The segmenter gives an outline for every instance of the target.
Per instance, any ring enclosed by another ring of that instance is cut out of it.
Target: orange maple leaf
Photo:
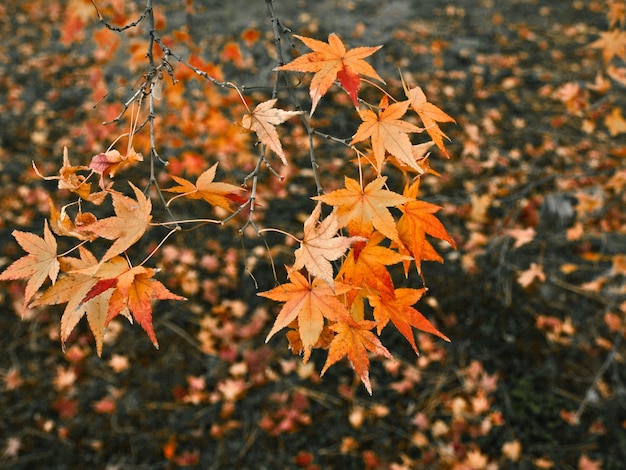
[[[424,127],[439,149],[448,157],[450,157],[443,143],[443,138],[449,139],[441,130],[437,122],[456,122],[455,120],[439,108],[428,101],[423,91],[419,86],[409,89],[403,80],[402,82],[405,93],[410,103],[411,108],[418,114],[424,125]]]
[[[384,81],[371,66],[364,59],[379,50],[382,46],[368,47],[359,47],[347,50],[340,38],[332,32],[328,38],[328,43],[305,37],[294,35],[314,52],[308,53],[297,58],[291,62],[280,67],[276,70],[281,70],[305,72],[316,72],[310,84],[310,93],[312,104],[310,115],[313,115],[319,101],[328,91],[337,78],[353,101],[354,106],[358,108],[358,90],[360,83],[360,75],[371,77],[384,83]]]
[[[626,132],[626,120],[623,116],[620,108],[615,107],[609,115],[605,116],[604,123],[608,130],[612,138],[618,135]]]
[[[339,322],[329,326],[336,334],[329,348],[327,360],[321,372],[322,376],[328,368],[345,356],[347,356],[351,363],[353,368],[371,396],[372,389],[369,377],[369,364],[368,351],[381,355],[389,359],[394,359],[389,351],[384,347],[376,336],[370,331],[377,323],[373,321],[364,321],[354,322],[349,323]]]
[[[602,53],[604,62],[607,63],[615,56],[620,58],[626,60],[626,32],[617,29],[610,31],[602,32],[598,33],[601,37],[588,46],[595,49],[602,49]]]
[[[258,293],[258,295],[277,301],[285,303],[280,311],[272,328],[266,339],[266,343],[277,332],[297,319],[298,329],[304,352],[303,361],[307,362],[311,353],[311,349],[317,342],[322,332],[324,325],[324,318],[334,322],[345,321],[351,321],[350,315],[344,304],[336,297],[350,291],[351,287],[339,282],[335,283],[334,290],[326,283],[319,279],[314,279],[312,283],[296,270],[287,267],[288,277],[291,282],[280,285],[269,291]]]
[[[126,250],[141,238],[148,226],[151,219],[151,211],[152,207],[151,202],[139,189],[129,182],[136,196],[136,200],[117,192],[112,192],[113,204],[116,216],[106,218],[93,223],[90,228],[91,232],[103,238],[110,240],[116,240],[106,252],[101,261],[101,264]]]
[[[386,298],[378,296],[368,296],[369,303],[374,309],[373,313],[377,323],[377,330],[379,335],[390,319],[400,333],[407,339],[417,354],[419,353],[416,345],[412,328],[414,327],[420,330],[436,335],[449,342],[449,339],[433,326],[431,322],[427,319],[417,310],[412,307],[422,296],[426,289],[422,288],[420,289],[400,288],[395,290],[395,294],[394,298]]]
[[[441,207],[427,202],[413,199],[400,207],[403,214],[398,221],[397,227],[402,246],[414,259],[418,272],[421,272],[421,260],[442,262],[444,260],[440,256],[426,239],[426,234],[445,241],[455,248],[455,243],[442,224],[433,214],[439,211]],[[419,181],[416,181],[413,185],[405,187],[404,195],[408,198],[416,198]],[[405,263],[405,275],[408,271],[408,263]]]
[[[609,21],[609,28],[612,28],[618,25],[622,28],[624,28],[626,21],[626,4],[622,1],[611,1],[608,5],[609,10],[607,13],[607,17]]]
[[[422,173],[423,171],[414,158],[412,146],[408,133],[418,133],[424,130],[409,122],[401,120],[410,105],[408,101],[399,102],[389,105],[386,95],[379,104],[380,110],[378,114],[369,109],[364,109],[359,112],[362,122],[352,139],[350,145],[370,138],[378,172],[382,170],[385,159],[386,151],[402,163],[416,171]]]
[[[385,296],[393,296],[394,288],[392,278],[385,266],[399,263],[411,259],[411,258],[378,244],[385,238],[382,234],[374,231],[366,245],[361,242],[356,243],[344,261],[336,278],[356,288],[366,288],[368,293],[378,293]],[[346,303],[350,306],[359,293],[355,290],[346,294],[347,299]]]
[[[185,298],[172,293],[159,281],[152,279],[157,270],[140,266],[136,266],[126,270],[114,277],[100,280],[95,284],[83,298],[81,304],[91,301],[102,295],[108,295],[109,289],[114,289],[110,295],[104,326],[108,325],[111,320],[128,309],[133,317],[146,332],[155,347],[159,348],[152,322],[152,300],[156,299],[163,300],[186,300]]]
[[[44,225],[44,237],[42,238],[32,233],[19,231],[16,230],[11,233],[19,244],[28,254],[12,263],[9,267],[0,274],[0,281],[13,280],[28,278],[24,295],[23,312],[24,313],[30,301],[38,290],[49,277],[53,284],[56,282],[60,269],[60,264],[57,257],[57,243],[46,221]]]
[[[96,266],[98,262],[94,255],[85,248],[80,245],[80,258],[61,257],[61,263],[64,271],[68,271],[66,275],[59,278],[57,282],[43,293],[31,306],[52,305],[68,303],[61,318],[61,340],[63,349],[65,350],[65,343],[76,325],[82,317],[86,316],[91,330],[95,338],[98,355],[101,356],[105,329],[105,323],[111,291],[84,302],[84,298],[103,276],[108,277],[119,275],[128,269],[128,263],[124,258],[117,256],[106,262],[93,275],[85,274],[79,271]]]
[[[356,180],[345,177],[345,188],[336,190],[328,194],[312,198],[321,201],[329,205],[336,206],[339,228],[347,227],[351,236],[370,237],[374,227],[391,240],[399,241],[395,220],[387,208],[398,206],[411,200],[392,191],[382,189],[385,184],[387,177],[379,176],[363,189]]]
[[[285,155],[275,126],[279,125],[294,116],[302,114],[302,111],[287,111],[274,108],[277,99],[271,99],[257,105],[255,109],[242,117],[242,127],[255,132],[260,142],[264,144],[280,157],[284,165],[287,165],[287,160]]]
[[[170,176],[180,185],[163,190],[174,193],[181,193],[180,196],[175,196],[167,202],[168,206],[172,201],[181,196],[191,199],[202,199],[212,205],[217,206],[232,212],[229,202],[233,201],[239,203],[245,202],[245,199],[236,194],[244,189],[243,188],[227,183],[213,181],[215,177],[218,163],[215,163],[212,167],[205,171],[198,177],[195,185],[186,179],[172,175]]]
[[[321,211],[321,201],[316,206],[311,215],[304,224],[304,237],[299,248],[295,252],[295,261],[292,269],[297,270],[305,267],[310,274],[324,281],[334,288],[333,269],[330,262],[339,259],[355,241],[367,241],[361,237],[354,237],[336,236],[339,225],[337,214],[337,208],[320,223],[319,219]]]

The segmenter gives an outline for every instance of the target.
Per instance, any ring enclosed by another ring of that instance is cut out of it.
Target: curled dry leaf
[[[89,167],[80,165],[76,166],[71,165],[69,158],[68,148],[64,146],[63,159],[63,164],[59,171],[59,176],[43,176],[39,171],[33,161],[33,166],[34,170],[38,176],[47,181],[54,180],[58,180],[58,188],[68,190],[76,194],[81,198],[89,201],[97,205],[101,204],[108,193],[105,191],[91,193],[91,184],[87,182],[87,177],[77,172],[90,170]]]
[[[57,210],[52,200],[49,200],[50,208],[50,223],[52,231],[57,235],[62,236],[68,236],[76,238],[80,240],[87,240],[92,241],[99,236],[92,232],[90,228],[97,220],[94,214],[87,212],[82,212],[79,208],[78,213],[73,222],[67,211],[68,205],[63,206],[60,211]]]
[[[92,157],[89,168],[93,170],[101,175],[100,182],[101,189],[104,189],[104,177],[107,176],[114,177],[116,173],[125,167],[132,164],[143,160],[142,154],[138,153],[131,147],[128,151],[126,155],[122,155],[118,150],[114,149],[109,150],[106,152],[98,154]]]

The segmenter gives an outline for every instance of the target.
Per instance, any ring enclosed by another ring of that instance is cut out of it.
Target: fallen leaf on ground
[[[522,287],[527,288],[536,280],[540,282],[544,282],[546,278],[545,274],[541,265],[535,263],[531,263],[530,267],[519,275],[517,281]]]

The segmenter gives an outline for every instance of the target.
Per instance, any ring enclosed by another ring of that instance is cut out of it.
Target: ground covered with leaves
[[[435,150],[430,164],[442,177],[424,177],[420,188],[426,200],[443,208],[439,215],[458,248],[436,245],[446,262],[422,264],[429,291],[417,306],[452,342],[418,333],[419,357],[400,334],[384,331],[382,339],[397,361],[372,357],[370,377],[374,394],[370,397],[346,360],[321,375],[325,352],[313,351],[309,364],[291,353],[283,335],[264,343],[279,309],[258,294],[284,281],[283,265],[293,263],[291,240],[278,232],[237,234],[244,220],[175,233],[163,247],[159,260],[160,280],[187,302],[160,302],[153,315],[160,349],[156,350],[138,326],[112,321],[100,359],[86,321],[81,322],[61,350],[58,307],[29,309],[21,320],[24,285],[18,282],[0,284],[0,467],[5,468],[302,468],[432,469],[529,468],[620,468],[626,458],[626,371],[623,340],[626,311],[625,139],[623,69],[626,52],[595,42],[611,27],[604,1],[407,1],[275,2],[276,14],[295,33],[324,40],[334,31],[352,46],[385,46],[370,59],[392,89],[403,91],[399,71],[457,121],[447,126],[449,160]],[[23,1],[1,7],[0,108],[0,258],[2,270],[23,254],[11,231],[41,231],[57,181],[44,181],[36,174],[55,174],[66,145],[74,162],[84,164],[108,146],[115,131],[99,123],[115,118],[138,78],[125,58],[131,51],[137,64],[144,53],[133,34],[121,44],[98,23],[91,2]],[[271,23],[264,2],[219,2],[167,2],[161,21],[169,44],[195,42],[205,68],[254,87],[266,87],[273,69]],[[163,95],[171,112],[161,109],[162,129],[176,128],[178,133],[167,135],[170,171],[186,176],[200,173],[216,162],[236,181],[249,172],[251,142],[244,133],[229,130],[228,110],[238,105],[237,97],[210,89],[199,98],[201,87],[175,88],[165,81]],[[298,234],[313,205],[309,198],[315,189],[302,130],[292,126],[283,131],[285,152],[292,160],[283,181],[270,177],[259,182],[266,194],[259,207],[259,224]],[[349,139],[357,130],[334,112],[333,103],[346,102],[339,90],[321,101],[315,114],[318,129]],[[318,162],[328,193],[342,183],[342,151],[321,140],[325,158]],[[406,280],[398,267],[398,285],[421,287],[419,276],[412,272]],[[156,234],[147,253],[161,240]]]

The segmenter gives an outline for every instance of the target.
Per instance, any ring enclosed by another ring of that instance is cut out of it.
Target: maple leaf
[[[164,300],[186,300],[185,298],[172,293],[159,281],[152,279],[157,270],[140,266],[136,266],[126,270],[114,277],[99,280],[85,295],[82,300],[81,305],[91,301],[103,295],[109,295],[109,289],[114,289],[110,294],[104,326],[108,325],[111,320],[128,309],[134,318],[149,336],[154,346],[158,349],[158,344],[152,323],[152,308],[151,301],[155,299]]]
[[[124,258],[117,256],[102,264],[98,270],[92,275],[79,272],[98,265],[98,261],[92,253],[82,246],[79,246],[80,259],[65,257],[60,260],[64,269],[69,271],[65,276],[60,278],[54,285],[49,288],[34,302],[29,306],[67,304],[61,319],[61,339],[63,350],[65,350],[65,343],[73,330],[82,317],[86,316],[91,330],[95,338],[98,355],[101,356],[109,298],[112,292],[83,302],[84,298],[98,282],[102,276],[110,277],[120,274],[128,269],[128,263]]]
[[[588,46],[595,49],[602,49],[602,53],[605,64],[609,62],[615,56],[620,58],[626,60],[626,32],[617,29],[610,31],[602,32],[598,33],[601,37]]]
[[[357,181],[345,176],[345,188],[336,190],[328,194],[312,198],[337,207],[337,216],[340,228],[347,227],[351,236],[370,237],[374,227],[391,240],[399,241],[395,220],[387,207],[396,207],[411,200],[392,191],[382,189],[385,184],[387,177],[379,176],[363,189]]]
[[[439,108],[428,101],[423,91],[419,86],[409,89],[402,79],[403,88],[412,108],[418,114],[426,130],[439,149],[443,152],[446,157],[450,157],[443,143],[443,138],[448,138],[439,127],[438,122],[456,122],[455,120]]]
[[[311,353],[311,349],[317,342],[322,332],[324,325],[324,318],[334,322],[343,321],[351,321],[350,315],[344,304],[336,297],[350,291],[351,287],[339,282],[335,283],[334,290],[326,283],[319,279],[314,279],[312,283],[305,278],[302,274],[291,268],[287,267],[288,277],[291,282],[280,285],[269,291],[258,293],[259,296],[285,303],[280,311],[272,328],[266,338],[266,343],[277,332],[284,328],[297,319],[298,329],[304,352],[303,361],[307,362]]]
[[[304,224],[304,237],[299,248],[295,252],[295,261],[292,269],[297,270],[305,267],[310,274],[319,278],[334,288],[333,269],[330,262],[342,256],[352,243],[367,240],[361,237],[354,237],[336,236],[339,225],[336,208],[320,223],[321,201],[316,206],[311,215]]]
[[[385,160],[386,151],[402,163],[416,171],[422,173],[423,171],[414,158],[412,145],[407,133],[420,133],[423,129],[400,119],[406,112],[409,105],[408,101],[399,102],[389,105],[386,95],[379,104],[380,110],[378,114],[368,109],[359,111],[362,122],[352,139],[349,145],[371,138],[372,148],[379,173]]]
[[[543,266],[536,263],[531,263],[529,268],[521,273],[516,281],[524,288],[528,288],[536,279],[540,282],[544,282],[546,278],[545,274],[543,270]]]
[[[508,229],[504,231],[505,234],[513,238],[515,241],[513,248],[518,248],[524,245],[533,241],[536,234],[535,230],[531,227],[528,227],[524,229],[517,228],[515,229]]]
[[[245,115],[242,119],[242,127],[255,132],[259,140],[280,157],[284,165],[288,164],[277,132],[275,127],[294,116],[302,114],[302,111],[287,111],[274,108],[277,99],[271,99],[257,105],[253,111]]]
[[[144,196],[139,189],[129,182],[136,196],[136,200],[116,192],[112,192],[113,204],[116,216],[106,218],[93,223],[90,228],[91,232],[103,238],[110,240],[116,240],[106,252],[101,261],[101,263],[110,259],[126,250],[141,238],[148,226],[151,219],[150,213],[152,208],[150,200]]]
[[[312,116],[321,97],[325,95],[337,78],[352,99],[354,106],[358,108],[358,90],[360,83],[360,75],[371,77],[384,83],[384,81],[371,66],[364,59],[379,50],[382,46],[368,47],[359,47],[347,50],[340,38],[332,32],[328,38],[328,43],[313,39],[296,35],[293,36],[301,41],[314,52],[308,53],[297,58],[291,62],[280,67],[276,70],[307,72],[316,72],[310,84],[310,94],[312,101],[312,106],[310,114]]]
[[[163,190],[174,193],[179,193],[183,196],[190,199],[202,199],[212,205],[217,206],[232,212],[229,202],[234,201],[238,203],[242,203],[246,200],[237,194],[244,189],[243,188],[227,183],[213,181],[215,177],[218,163],[215,163],[212,167],[205,171],[198,177],[195,185],[183,178],[172,175],[170,176],[180,185]],[[168,206],[178,196],[168,200]]]
[[[437,176],[441,175],[429,167],[429,162],[428,158],[430,155],[429,149],[435,143],[432,141],[428,141],[420,144],[412,145],[412,149],[413,161],[415,161],[419,169],[420,170],[415,170],[415,168],[411,166],[411,167],[401,162],[395,157],[392,155],[388,156],[388,161],[397,167],[405,174],[409,172],[413,173],[424,174],[428,173]]]
[[[28,254],[12,263],[9,267],[0,274],[0,281],[13,280],[28,278],[25,290],[22,315],[25,312],[29,302],[48,277],[54,285],[56,281],[60,270],[60,264],[57,257],[57,243],[46,221],[44,224],[44,236],[43,238],[31,233],[14,230],[12,234],[19,244]]]
[[[389,359],[394,359],[389,351],[384,347],[376,336],[370,331],[377,323],[373,321],[364,321],[354,322],[349,323],[339,322],[329,326],[336,334],[329,348],[327,360],[320,374],[323,375],[329,367],[344,357],[347,356],[351,363],[353,368],[371,396],[372,389],[369,377],[369,364],[368,351],[381,355]]]
[[[618,25],[622,28],[624,28],[626,21],[626,4],[622,1],[610,1],[608,5],[609,10],[607,13],[607,17],[609,21],[609,28],[612,28]]]
[[[390,319],[400,333],[407,339],[413,348],[416,354],[419,354],[415,341],[412,328],[414,327],[420,330],[436,335],[449,342],[449,339],[433,326],[431,322],[412,306],[421,298],[426,289],[424,288],[418,289],[400,288],[395,290],[395,294],[394,298],[385,298],[378,296],[368,296],[369,303],[374,309],[373,313],[377,323],[377,330],[379,335]]]
[[[410,257],[396,252],[378,244],[385,238],[382,234],[374,231],[366,245],[359,242],[355,244],[344,261],[337,277],[345,283],[357,288],[367,287],[369,293],[378,292],[385,296],[393,296],[394,289],[392,279],[385,266],[399,263],[411,259]],[[348,306],[352,303],[358,295],[357,290],[346,294]]]
[[[619,108],[615,107],[610,114],[605,117],[604,122],[605,125],[609,131],[609,134],[613,137],[626,132],[626,119],[622,116],[622,112]]]
[[[433,214],[439,211],[441,207],[427,202],[413,199],[400,207],[403,214],[398,221],[397,227],[400,239],[404,248],[414,259],[418,272],[421,272],[421,260],[435,261],[442,262],[442,259],[432,246],[426,239],[426,234],[445,241],[455,248],[455,243],[442,224]],[[404,195],[408,198],[416,198],[419,180],[412,185],[405,187]],[[408,263],[405,263],[405,274],[407,273]]]

